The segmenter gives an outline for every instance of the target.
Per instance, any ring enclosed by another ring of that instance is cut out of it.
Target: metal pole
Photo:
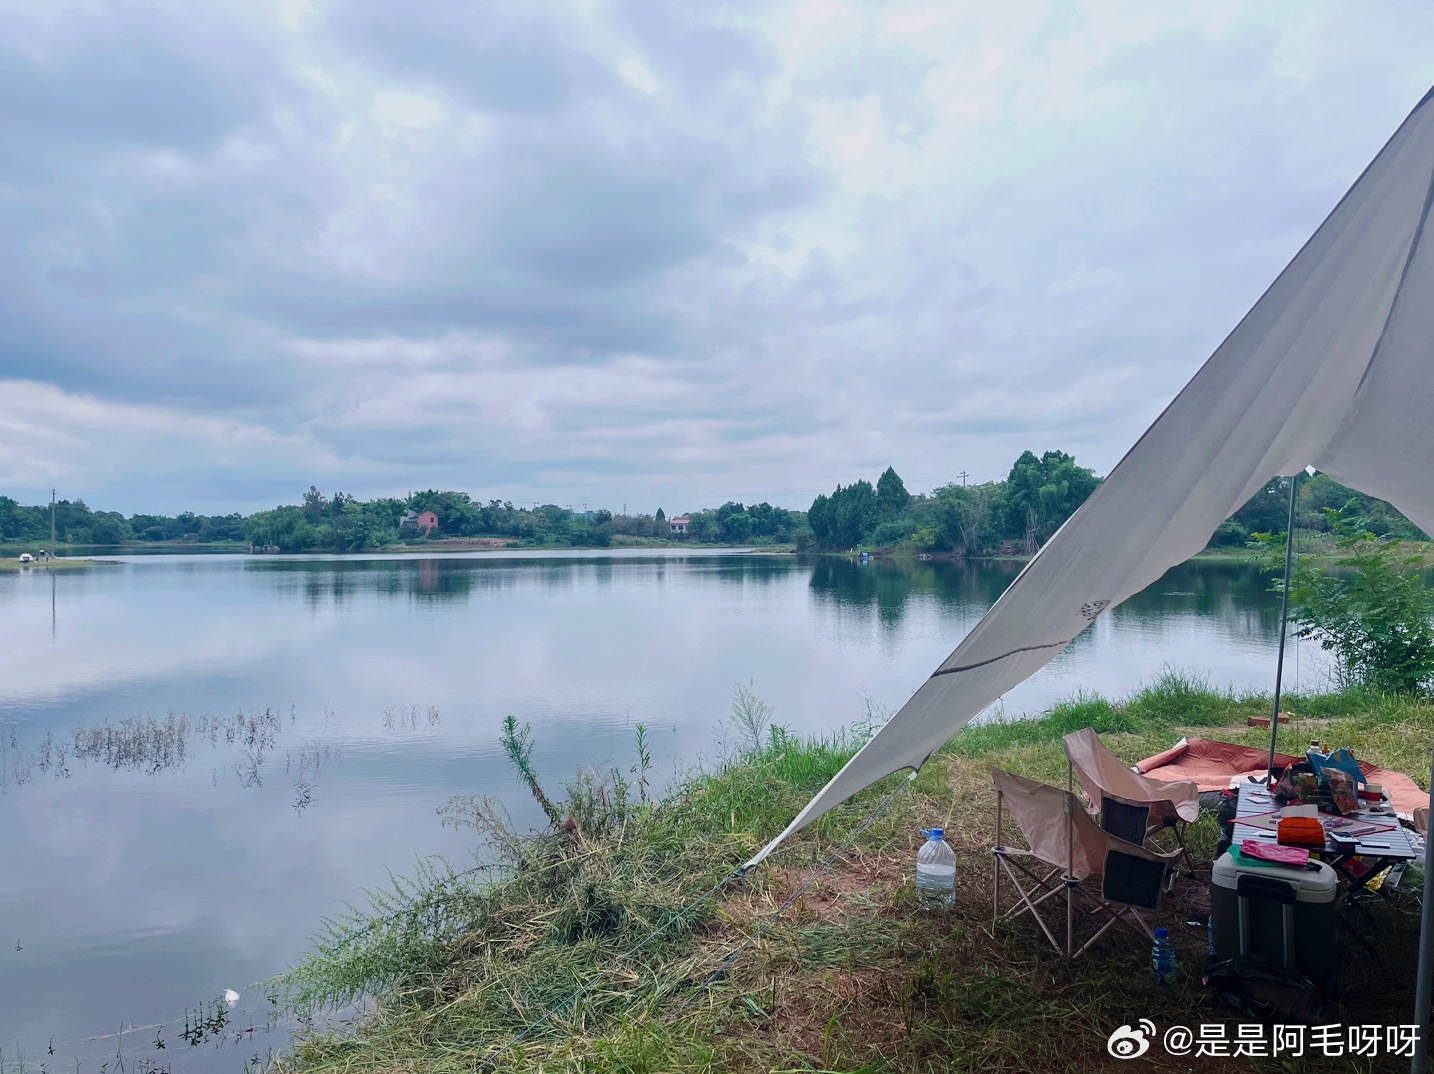
[[[1073,792],[1073,767],[1068,758],[1068,785],[1065,800],[1065,828],[1068,856],[1066,875],[1062,878],[1065,887],[1067,919],[1066,924],[1066,947],[1065,954],[1068,959],[1073,957],[1073,923],[1074,919],[1073,890],[1073,851],[1074,833],[1073,808],[1077,808]]]
[[[1274,779],[1276,744],[1279,722],[1283,667],[1285,654],[1289,598],[1291,582],[1297,480],[1299,475],[1297,471],[1290,479],[1290,491],[1281,611],[1276,680],[1267,774],[1269,781]]]
[[[1411,1074],[1427,1074],[1429,1063],[1428,1035],[1430,1028],[1431,992],[1434,988],[1434,832],[1425,831],[1424,878],[1414,1020],[1417,1030],[1414,1055],[1411,1062]],[[1434,819],[1434,750],[1431,750],[1430,815]]]

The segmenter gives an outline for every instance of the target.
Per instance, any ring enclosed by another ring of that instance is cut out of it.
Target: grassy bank
[[[50,561],[29,563],[21,563],[17,557],[0,558],[0,572],[16,572],[24,570],[53,571],[61,572],[83,570],[99,565],[115,565],[115,561],[95,559],[73,559],[59,558]]]
[[[1195,971],[1203,964],[1205,877],[1182,881],[1162,911],[1186,970],[1181,987],[1161,992],[1149,978],[1147,944],[1117,929],[1082,960],[1062,962],[1029,924],[991,926],[989,851],[994,808],[989,772],[993,765],[1057,783],[1066,778],[1059,736],[1092,725],[1129,761],[1162,750],[1187,731],[1255,745],[1268,743],[1268,731],[1245,727],[1246,716],[1268,714],[1268,699],[1221,692],[1181,674],[1169,674],[1120,704],[1087,695],[1061,704],[1041,718],[964,729],[874,820],[870,813],[904,777],[876,786],[796,837],[743,885],[702,897],[784,825],[860,744],[864,730],[801,742],[774,726],[761,704],[740,691],[724,757],[688,775],[658,801],[647,800],[645,747],[638,741],[633,769],[581,775],[564,789],[552,814],[564,823],[532,840],[510,833],[494,803],[477,797],[448,803],[443,818],[481,835],[493,867],[463,873],[439,866],[376,897],[371,908],[329,925],[309,958],[272,986],[285,1005],[304,1011],[375,996],[372,1013],[350,1030],[315,1036],[297,1046],[287,1064],[304,1071],[890,1071],[1077,1071],[1135,1069],[1106,1055],[1105,1041],[1114,1028],[1147,1016],[1161,1026],[1240,1019],[1208,1004]],[[1286,699],[1294,720],[1281,734],[1281,747],[1297,753],[1310,736],[1352,745],[1360,755],[1425,782],[1434,705],[1343,693]],[[1405,1021],[1412,1002],[1414,914],[1385,909],[1378,957],[1351,961],[1343,1022]],[[961,883],[955,909],[934,913],[916,909],[912,873],[919,826],[944,825],[958,855]],[[1199,1071],[1385,1069],[1366,1060],[1262,1065],[1260,1060],[1201,1058]],[[1191,827],[1192,846],[1207,871],[1217,834],[1210,817]],[[1151,1055],[1139,1069],[1183,1071],[1191,1064]],[[709,985],[709,976],[760,927],[761,936]],[[840,847],[833,868],[813,878],[819,864]],[[519,752],[520,765],[534,781],[533,755]]]

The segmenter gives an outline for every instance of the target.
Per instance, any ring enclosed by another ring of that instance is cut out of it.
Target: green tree
[[[861,480],[844,488],[839,485],[830,496],[820,495],[814,500],[808,512],[808,522],[819,547],[831,549],[853,548],[873,532],[880,519],[880,512],[876,492],[870,482]]]
[[[310,522],[315,521],[322,517],[327,503],[325,495],[312,484],[309,490],[302,495],[302,508],[305,516]]]
[[[1085,500],[1100,482],[1092,470],[1076,465],[1073,457],[1063,451],[1047,451],[1038,459],[1030,450],[1023,452],[1011,469],[999,500],[1004,536],[1023,542],[1026,552],[1033,554]]]
[[[1398,541],[1371,533],[1365,520],[1353,513],[1353,501],[1341,509],[1325,508],[1325,519],[1335,538],[1337,553],[1332,563],[1316,565],[1302,557],[1294,574],[1289,595],[1290,615],[1296,637],[1314,640],[1335,657],[1335,676],[1341,687],[1359,686],[1397,693],[1427,693],[1434,682],[1434,591],[1424,584],[1419,568],[1423,557],[1403,550]],[[1281,590],[1285,537],[1281,534],[1254,534],[1254,543],[1266,551],[1266,569],[1279,574],[1274,589]]]
[[[876,493],[880,514],[886,519],[893,519],[906,509],[910,501],[911,497],[902,480],[893,468],[889,466],[881,475],[876,486]]]
[[[952,483],[940,487],[932,494],[931,507],[926,512],[924,545],[930,550],[958,550],[969,557],[984,553],[995,535],[993,521],[993,507],[1000,488],[995,483],[967,486]]]

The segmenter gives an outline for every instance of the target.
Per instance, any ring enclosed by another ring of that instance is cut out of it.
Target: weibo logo
[[[1143,1056],[1150,1048],[1150,1038],[1157,1031],[1154,1023],[1148,1019],[1141,1019],[1138,1024],[1139,1028],[1133,1028],[1129,1025],[1122,1025],[1111,1034],[1107,1042],[1108,1054],[1119,1059],[1131,1059]]]

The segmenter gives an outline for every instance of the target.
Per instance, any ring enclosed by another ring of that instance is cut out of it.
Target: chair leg
[[[995,837],[993,845],[993,856],[998,856],[999,849],[1003,846],[1002,833],[1003,807],[1003,795],[998,788],[996,795]],[[1000,914],[1000,868],[998,864],[993,870],[993,931]]]
[[[1166,824],[1172,829],[1178,850],[1178,856],[1169,868],[1164,884],[1164,890],[1168,893],[1173,892],[1179,873],[1176,862],[1183,867],[1186,876],[1192,878],[1196,876],[1196,868],[1194,860],[1185,841],[1185,834],[1186,822],[1177,820]]]
[[[1066,907],[1067,913],[1065,954],[1068,959],[1074,956],[1074,900],[1075,884],[1068,879],[1063,878],[1063,882],[1066,889]]]
[[[1083,954],[1098,940],[1115,925],[1120,921],[1119,916],[1112,916],[1092,935],[1088,939],[1080,948],[1072,953],[1070,957],[1078,957]]]
[[[1060,887],[1050,887],[1033,898],[1032,892],[1022,886],[1020,878],[1016,874],[1017,870],[1023,874],[1038,888],[1044,883],[1037,876],[1019,864],[1008,860],[1002,853],[995,853],[997,870],[1006,872],[1007,877],[1016,892],[1019,909],[1014,909],[1005,916],[1010,917],[1018,916],[1023,913],[1030,913],[1054,949],[1058,951],[1062,950],[1061,944],[1040,913],[1038,907],[1048,899],[1060,893]]]
[[[1064,801],[1065,827],[1065,836],[1068,862],[1065,875],[1062,880],[1066,888],[1066,939],[1065,954],[1067,958],[1072,957],[1074,942],[1074,860],[1074,831],[1073,810],[1078,807],[1073,791],[1073,767],[1068,760],[1068,775],[1066,795]]]
[[[1000,917],[1000,886],[1001,864],[998,851],[993,849],[994,866],[993,871],[993,910],[992,925],[993,931]]]

